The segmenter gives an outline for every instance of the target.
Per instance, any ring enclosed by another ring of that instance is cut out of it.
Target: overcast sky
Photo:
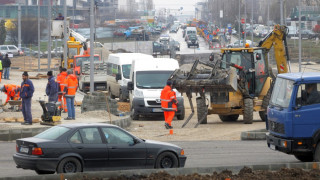
[[[194,14],[195,5],[194,7],[194,5],[198,2],[203,0],[153,0],[153,1],[155,5],[155,9],[158,10],[163,8],[176,9],[180,9],[178,8],[183,7],[183,14]]]

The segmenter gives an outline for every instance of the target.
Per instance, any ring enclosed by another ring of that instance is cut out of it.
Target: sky
[[[163,8],[176,9],[180,9],[178,8],[183,7],[183,14],[194,14],[195,4],[202,0],[153,0],[153,1],[155,5],[155,9],[158,10]]]

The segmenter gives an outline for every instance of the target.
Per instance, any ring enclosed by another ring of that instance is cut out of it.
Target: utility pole
[[[246,8],[247,2],[248,1],[244,0],[245,2],[244,17],[245,21],[244,28],[244,38],[243,45],[245,48],[246,40],[246,25],[247,13]],[[239,46],[241,44],[239,41]]]
[[[253,0],[250,1],[252,1],[252,5],[251,8],[252,6],[251,17],[251,40],[253,44],[253,11],[254,13],[253,8],[254,5]]]
[[[239,44],[240,46],[241,34],[241,0],[239,0]]]
[[[18,48],[21,49],[21,5],[20,0],[18,2]]]
[[[283,0],[280,0],[280,25],[284,25],[283,22]]]
[[[301,47],[301,0],[299,0],[299,72],[301,72],[301,52],[302,54]]]
[[[38,73],[40,70],[40,3],[38,3],[38,7],[37,11],[39,12],[37,12],[38,16]]]
[[[66,69],[68,65],[67,64],[67,43],[69,35],[67,32],[67,21],[66,23],[67,15],[67,11],[66,0],[63,1],[64,18],[63,22],[64,30],[63,35],[64,33],[64,47],[63,56],[64,66]],[[62,64],[61,65],[62,67]]]
[[[51,0],[48,3],[48,45],[47,49],[48,53],[48,72],[51,68],[50,66],[51,64],[51,25],[52,21],[51,18],[52,20],[51,15]]]
[[[92,94],[94,90],[94,2],[95,1],[91,0],[90,9],[90,93]]]

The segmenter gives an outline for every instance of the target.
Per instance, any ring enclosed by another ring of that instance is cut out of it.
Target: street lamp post
[[[90,9],[90,93],[92,94],[94,90],[94,2],[95,1],[91,0]]]

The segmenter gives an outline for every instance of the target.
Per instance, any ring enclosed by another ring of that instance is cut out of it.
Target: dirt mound
[[[148,176],[144,175],[122,176],[111,178],[108,180],[246,180],[251,179],[268,180],[272,179],[283,180],[305,180],[320,179],[320,170],[311,170],[295,169],[283,168],[278,171],[268,171],[262,170],[254,171],[247,167],[243,167],[238,174],[233,174],[232,171],[226,170],[219,173],[215,172],[211,175],[201,175],[196,173],[189,175],[183,175],[173,176],[163,171],[164,172],[153,173]],[[88,179],[97,180],[100,178],[89,178],[84,176],[83,179],[90,180]]]

